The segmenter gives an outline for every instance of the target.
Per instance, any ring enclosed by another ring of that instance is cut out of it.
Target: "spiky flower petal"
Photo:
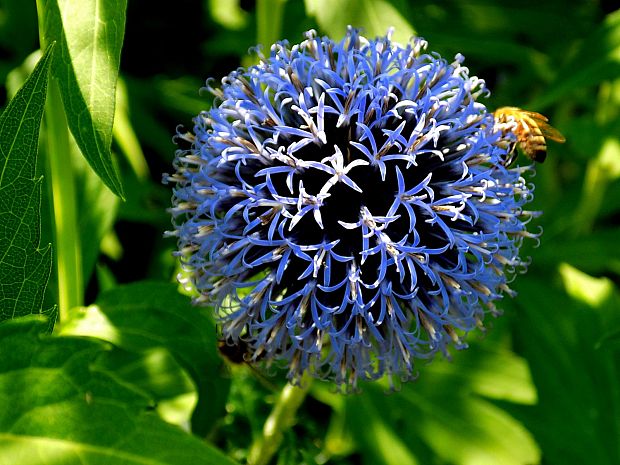
[[[494,302],[510,291],[507,285],[514,273],[525,266],[518,254],[531,214],[522,208],[533,196],[522,175],[528,169],[504,166],[513,135],[495,126],[493,116],[478,99],[489,94],[482,80],[469,75],[460,54],[450,63],[434,53],[426,53],[427,42],[415,37],[404,47],[391,41],[390,35],[369,41],[351,27],[340,44],[309,31],[304,42],[290,47],[285,41],[272,46],[269,56],[260,55],[259,65],[229,73],[218,87],[207,85],[216,98],[213,107],[196,117],[193,134],[180,134],[192,147],[176,152],[175,173],[166,179],[175,182],[172,213],[182,262],[204,302],[215,306],[224,340],[247,345],[250,360],[285,361],[290,379],[298,380],[304,370],[353,388],[359,379],[372,379],[385,375],[407,378],[415,373],[414,360],[427,359],[451,345],[462,348],[461,336],[481,324],[486,312],[496,313]]]

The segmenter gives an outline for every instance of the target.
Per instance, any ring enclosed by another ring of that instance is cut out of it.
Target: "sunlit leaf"
[[[0,403],[11,408],[3,408],[0,414],[0,465],[31,464],[92,465],[96,464],[157,465],[201,464],[208,465],[234,464],[234,462],[206,443],[159,419],[150,409],[150,401],[130,386],[118,382],[108,374],[93,367],[94,361],[107,349],[102,343],[88,338],[41,336],[40,331],[47,323],[40,320],[21,319],[0,324],[0,353],[11,355],[0,357]]]
[[[559,272],[562,278],[566,291],[572,298],[588,304],[595,307],[599,306],[606,300],[610,298],[613,292],[613,283],[608,278],[594,278],[567,264],[562,263],[559,268]]]
[[[484,347],[479,346],[483,344],[473,344],[468,350],[455,354],[453,362],[439,361],[421,369],[425,376],[433,377],[435,381],[459,386],[459,392],[470,392],[482,397],[524,404],[534,404],[537,399],[536,391],[533,385],[529,368],[525,359],[502,347],[492,349],[490,346],[495,342],[491,340],[483,340]],[[488,331],[501,331],[501,328],[494,328]],[[429,384],[434,383],[430,379]],[[426,385],[423,380],[422,385]]]
[[[39,131],[46,95],[48,72],[52,56],[53,44],[41,59],[29,78],[10,102],[0,117],[0,283],[0,321],[32,313],[47,313],[52,314],[53,310],[43,311],[41,306],[51,269],[51,246],[39,249],[40,225],[41,178],[36,178],[36,167]]]
[[[215,418],[223,412],[224,403],[228,392],[229,381],[220,376],[220,359],[216,352],[214,323],[197,309],[192,307],[188,299],[177,292],[175,284],[156,282],[138,282],[111,290],[100,296],[96,306],[85,309],[62,329],[63,333],[90,335],[109,341],[126,350],[140,352],[157,347],[165,347],[193,379],[197,387],[199,398],[192,420],[192,430],[197,434],[205,434],[212,426]]]
[[[42,1],[45,20],[44,34],[47,40],[59,42],[59,50],[53,64],[53,76],[58,79],[70,129],[82,152],[93,169],[114,193],[123,198],[122,185],[112,160],[111,147],[115,100],[115,92],[125,25],[126,0],[46,0]]]

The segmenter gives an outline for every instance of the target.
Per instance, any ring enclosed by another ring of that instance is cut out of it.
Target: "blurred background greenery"
[[[531,226],[544,228],[540,247],[525,246],[533,261],[528,272],[514,281],[518,296],[499,303],[505,315],[490,323],[487,334],[469,334],[470,349],[430,363],[419,363],[420,378],[389,395],[383,383],[365,384],[361,395],[336,395],[330,385],[316,381],[273,464],[459,465],[526,464],[620,464],[620,36],[620,11],[616,2],[588,0],[505,1],[485,0],[406,1],[402,0],[228,0],[177,0],[173,2],[144,2],[129,0],[118,90],[113,146],[127,199],[123,202],[108,191],[75,150],[76,185],[86,306],[97,301],[97,306],[76,310],[55,330],[60,334],[92,335],[115,344],[97,361],[99,368],[147,393],[161,417],[216,445],[232,458],[244,462],[252,439],[259,434],[283,380],[280,371],[260,375],[245,365],[235,366],[217,356],[215,334],[208,310],[192,309],[171,285],[178,268],[171,255],[175,241],[162,238],[169,227],[170,188],[161,185],[162,173],[170,171],[175,147],[171,139],[178,124],[190,129],[193,117],[211,104],[208,96],[198,93],[208,76],[219,79],[238,66],[252,64],[249,47],[285,39],[297,44],[309,28],[339,40],[348,23],[363,29],[368,36],[382,35],[393,25],[400,42],[415,34],[428,39],[430,49],[449,59],[462,52],[472,75],[484,78],[493,94],[485,103],[491,110],[507,104],[541,112],[567,137],[566,145],[550,143],[547,161],[537,167],[535,208],[545,213]],[[36,4],[19,0],[1,0],[0,9],[0,103],[4,104],[34,66],[30,54],[39,49]],[[42,244],[53,243],[48,194],[44,187],[42,209]],[[51,276],[45,307],[57,302],[57,275]]]

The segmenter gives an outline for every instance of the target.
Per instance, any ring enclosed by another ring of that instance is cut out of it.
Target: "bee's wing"
[[[550,140],[557,141],[555,142],[563,143],[566,141],[565,137],[556,129],[549,124],[548,123],[548,118],[540,113],[529,111],[522,111],[535,121],[544,137]]]
[[[545,116],[539,113],[531,111],[521,110],[521,113],[528,116],[534,120],[539,124],[548,122],[548,118]]]
[[[556,129],[550,125],[545,122],[539,122],[538,125],[544,137],[550,140],[555,141],[559,143],[564,143],[566,140],[564,136]]]

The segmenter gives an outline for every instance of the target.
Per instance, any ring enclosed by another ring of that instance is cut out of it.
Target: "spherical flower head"
[[[358,380],[382,377],[406,379],[415,375],[415,359],[431,359],[438,351],[446,353],[449,346],[464,347],[463,335],[481,324],[486,313],[496,313],[495,301],[512,292],[507,284],[525,265],[518,254],[523,238],[530,236],[525,225],[533,215],[522,208],[533,196],[522,175],[530,168],[505,166],[514,134],[496,126],[492,115],[478,99],[488,94],[483,80],[469,76],[460,54],[451,63],[434,53],[426,53],[427,42],[414,37],[405,47],[391,41],[390,35],[369,41],[351,27],[339,43],[309,31],[301,44],[276,43],[258,65],[230,73],[219,88],[208,83],[207,89],[216,96],[212,108],[195,118],[193,132],[178,135],[191,145],[175,155],[175,173],[165,178],[175,183],[172,212],[179,257],[200,295],[197,301],[215,306],[223,341],[247,347],[247,360],[282,361],[294,382],[305,372],[335,381],[341,387],[354,388]]]

